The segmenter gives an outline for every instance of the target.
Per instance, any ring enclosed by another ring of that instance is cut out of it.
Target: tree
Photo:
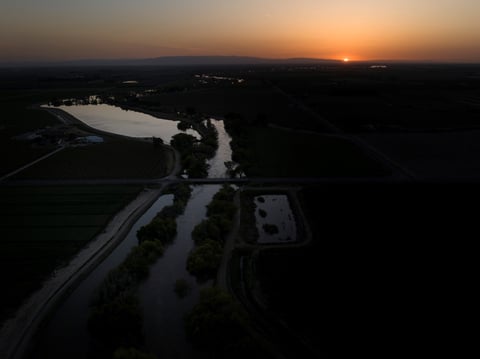
[[[183,133],[180,133],[173,136],[171,141],[170,144],[182,154],[184,154],[192,152],[194,143],[197,141],[195,137],[191,135]]]
[[[201,349],[206,350],[211,354],[209,358],[247,358],[266,357],[257,355],[259,351],[246,331],[247,319],[246,313],[242,310],[229,294],[218,288],[212,287],[201,290],[200,298],[198,303],[186,317],[186,328],[187,334],[196,346]]]
[[[190,254],[187,260],[187,270],[198,278],[202,280],[215,277],[216,274],[221,262],[223,253],[222,245],[219,242],[207,239],[193,250]]]
[[[113,359],[154,359],[157,358],[153,355],[142,352],[134,348],[126,348],[120,347],[122,348],[119,348],[114,352]]]
[[[161,148],[164,144],[164,143],[163,139],[162,139],[158,137],[152,137],[152,140],[154,148]]]
[[[272,235],[280,233],[279,232],[279,230],[277,226],[273,224],[264,224],[263,226],[263,230],[268,234]]]

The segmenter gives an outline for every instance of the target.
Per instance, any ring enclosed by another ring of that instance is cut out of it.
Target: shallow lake
[[[106,104],[100,104],[96,105],[75,105],[69,106],[63,105],[55,108],[60,109],[72,115],[89,126],[99,130],[127,136],[144,138],[153,136],[162,138],[164,142],[168,144],[174,135],[180,133],[186,133],[194,136],[200,138],[199,133],[191,128],[183,132],[177,128],[178,121],[161,119],[150,115],[135,111],[127,110]]]

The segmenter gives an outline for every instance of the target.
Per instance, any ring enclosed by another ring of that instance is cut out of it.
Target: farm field
[[[163,148],[154,148],[151,143],[119,138],[107,138],[107,142],[88,146],[70,147],[56,154],[17,174],[14,178],[21,179],[98,179],[119,178],[123,179],[138,178],[159,178],[167,175],[173,167],[173,153]]]
[[[108,186],[36,187],[19,187],[1,186],[0,191],[0,279],[3,284],[3,294],[0,300],[0,321],[6,319],[21,303],[31,293],[58,267],[65,264],[77,251],[102,230],[111,217],[135,197],[140,190],[138,186]]]
[[[244,158],[247,165],[246,172],[247,176],[272,177],[309,177],[376,176],[389,175],[388,171],[361,151],[356,145],[344,139],[340,138],[316,134],[303,133],[272,128],[250,128],[247,133],[248,146],[241,146],[246,149]]]

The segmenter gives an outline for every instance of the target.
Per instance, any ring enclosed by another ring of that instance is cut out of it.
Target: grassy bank
[[[88,187],[77,186],[73,187],[0,187],[0,278],[4,286],[4,294],[0,300],[2,311],[0,315],[0,321],[11,315],[27,296],[39,287],[55,268],[66,263],[82,247],[97,234],[101,231],[111,217],[136,196],[141,188],[132,186]]]
[[[139,245],[132,248],[126,259],[116,268],[111,271],[102,283],[94,296],[91,304],[88,328],[91,335],[91,349],[93,357],[111,357],[112,353],[125,348],[132,348],[141,349],[143,344],[143,319],[137,292],[139,284],[148,277],[151,265],[157,261],[164,253],[164,248],[170,244],[175,239],[177,232],[176,217],[183,213],[191,194],[191,188],[187,185],[177,185],[173,190],[174,200],[172,205],[164,207],[154,218],[150,223],[142,227],[137,233]]]

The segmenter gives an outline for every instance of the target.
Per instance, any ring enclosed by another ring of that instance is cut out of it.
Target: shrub
[[[223,252],[222,245],[216,241],[210,240],[206,240],[194,249],[190,254],[187,260],[187,270],[198,278],[203,280],[215,276],[222,259]]]
[[[263,230],[268,234],[272,235],[280,233],[279,232],[279,230],[277,226],[273,224],[264,224],[263,226]]]
[[[178,297],[183,298],[186,296],[187,296],[191,289],[188,283],[185,279],[177,279],[175,283],[174,290]]]

